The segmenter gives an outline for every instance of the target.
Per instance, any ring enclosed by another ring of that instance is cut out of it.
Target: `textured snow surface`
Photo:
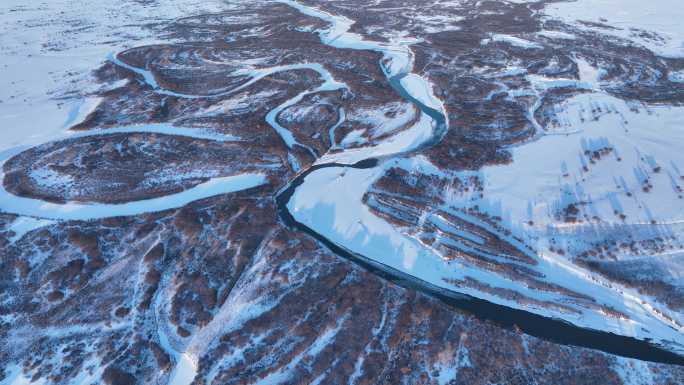
[[[444,106],[442,101],[434,95],[432,85],[419,75],[414,73],[409,73],[401,79],[401,84],[412,96],[425,105],[437,111],[444,111]]]
[[[514,36],[502,34],[494,34],[488,39],[483,40],[482,44],[487,44],[491,42],[497,42],[506,43],[516,47],[527,49],[537,49],[542,48],[539,44],[520,38]]]
[[[85,0],[52,0],[48,2],[29,2],[21,0],[3,0],[0,4],[0,73],[0,156],[4,150],[20,146],[34,145],[51,140],[55,134],[63,131],[83,117],[97,104],[97,100],[83,97],[94,89],[91,73],[113,54],[133,45],[151,44],[161,42],[154,38],[154,32],[145,27],[146,23],[172,20],[180,17],[225,10],[227,5],[221,1],[205,1],[179,0],[148,3],[136,1],[104,2],[93,3]]]
[[[420,157],[409,160],[393,160],[373,169],[354,169],[324,168],[309,174],[293,196],[288,206],[295,218],[339,245],[385,265],[419,278],[435,286],[466,293],[515,308],[522,308],[547,316],[565,319],[581,326],[642,338],[648,337],[657,341],[678,339],[681,333],[671,327],[671,322],[661,318],[633,292],[615,290],[611,287],[603,285],[596,277],[561,258],[546,256],[540,260],[536,269],[545,275],[545,281],[560,284],[567,288],[590,296],[602,303],[629,315],[630,320],[606,317],[602,312],[586,309],[582,315],[570,314],[536,306],[523,305],[477,290],[453,286],[443,279],[462,279],[468,276],[497,287],[515,290],[529,297],[544,301],[560,301],[555,294],[528,288],[522,283],[509,280],[492,272],[486,271],[455,261],[447,261],[435,250],[428,249],[415,238],[407,235],[370,211],[363,201],[364,194],[377,179],[390,167],[399,167],[424,173],[440,174]],[[451,210],[447,207],[440,207],[451,214],[464,217],[460,212]],[[475,222],[475,218],[464,216],[467,220]]]
[[[14,242],[20,239],[24,235],[29,232],[38,228],[46,226],[55,223],[54,221],[50,220],[31,218],[33,217],[19,217],[11,223],[9,230],[13,231],[16,234],[10,238],[10,241]]]
[[[578,25],[578,21],[586,21],[603,24],[613,28],[596,28],[599,32],[632,40],[646,47],[663,56],[678,57],[684,56],[684,7],[680,0],[655,0],[651,1],[635,0],[579,0],[571,2],[561,2],[548,4],[544,10],[547,15]],[[642,31],[655,32],[658,36],[641,35]],[[583,29],[586,25],[579,24]]]
[[[324,155],[315,162],[319,164],[334,162],[348,164],[352,164],[364,159],[372,157],[381,157],[410,151],[417,148],[426,141],[432,138],[435,130],[434,120],[424,113],[421,113],[420,119],[409,128],[402,131],[382,141],[376,145],[354,148],[336,153],[329,153]]]
[[[20,366],[15,364],[9,364],[5,369],[6,373],[6,377],[0,384],[5,385],[27,385],[31,384],[36,385],[41,385],[45,383],[45,379],[40,379],[35,382],[31,382],[31,378],[24,375]]]
[[[530,221],[540,226],[553,224],[555,211],[570,203],[589,202],[585,210],[607,222],[621,221],[614,215],[615,210],[626,215],[628,223],[647,223],[652,221],[667,223],[684,221],[684,201],[673,185],[677,183],[684,170],[680,169],[684,163],[684,153],[672,149],[684,147],[684,107],[640,106],[634,111],[625,101],[603,94],[580,94],[558,106],[558,126],[550,128],[550,132],[557,131],[559,135],[547,135],[536,141],[513,149],[513,163],[502,166],[486,167],[482,171],[485,187],[483,203],[492,208],[492,214],[502,216],[510,225]],[[611,148],[613,152],[592,165],[585,153],[605,148]],[[653,191],[643,193],[642,184],[647,177],[654,187]],[[602,112],[595,117],[597,108]]]

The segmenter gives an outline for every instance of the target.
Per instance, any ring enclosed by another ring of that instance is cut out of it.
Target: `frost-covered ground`
[[[657,0],[646,2],[639,0],[577,0],[579,1],[553,3],[546,6],[543,12],[550,17],[563,20],[580,26],[584,28],[590,28],[599,33],[612,35],[634,41],[665,57],[684,57],[684,27],[680,21],[684,16],[684,9],[678,0]],[[581,24],[582,20],[595,24]]]
[[[371,211],[364,202],[364,195],[388,167],[404,167],[415,172],[443,174],[420,159],[415,159],[407,164],[397,164],[390,162],[382,168],[367,170],[343,169],[323,169],[310,174],[291,200],[289,206],[296,219],[350,250],[440,287],[469,294],[513,307],[522,307],[518,303],[481,291],[463,288],[449,282],[470,277],[494,287],[512,290],[539,301],[569,305],[569,299],[560,294],[528,287],[526,283],[502,277],[495,273],[446,259],[445,255],[418,242],[421,235],[407,236]],[[650,338],[662,342],[677,341],[681,333],[680,326],[665,318],[653,309],[651,304],[641,304],[642,299],[637,293],[623,288],[615,288],[565,260],[554,255],[546,257],[542,255],[535,269],[543,274],[544,282],[559,285],[573,291],[596,299],[598,303],[625,314],[628,318],[608,316],[603,309],[582,309],[581,315],[568,314],[566,310],[525,304],[522,308],[546,315],[566,319],[580,326],[643,338]],[[460,201],[459,197],[452,201],[447,200],[447,205],[458,206]],[[430,209],[436,211],[444,208],[435,205]],[[423,217],[430,219],[430,213],[423,212]],[[454,215],[462,215],[455,211],[447,211]],[[466,219],[478,223],[476,217]]]
[[[158,198],[145,199],[121,204],[107,204],[49,203],[39,200],[20,197],[8,193],[3,189],[0,193],[3,202],[0,208],[4,212],[23,216],[62,220],[86,220],[120,216],[128,216],[183,207],[189,203],[205,198],[252,188],[262,185],[265,181],[264,175],[256,174],[241,174],[234,176],[213,178],[192,188],[182,192]]]
[[[284,225],[281,209],[332,243],[438,287],[589,328],[655,342],[681,355],[684,220],[681,94],[684,63],[677,61],[682,40],[666,0],[644,12],[645,3],[608,1],[537,4],[533,1],[472,2],[314,1],[241,2],[131,1],[95,5],[73,0],[31,4],[11,0],[0,5],[0,154],[4,187],[0,194],[0,329],[0,383],[132,384],[137,383],[450,383],[597,383],[682,383],[681,369],[549,342],[478,319],[410,288],[400,288],[335,254],[307,234]],[[119,188],[140,188],[149,198],[116,203],[95,194],[91,203],[74,186],[90,179]],[[373,158],[379,163],[364,169],[334,165],[306,173],[308,168],[334,162],[348,165]],[[285,208],[275,205],[288,186],[297,186]],[[629,47],[628,40],[671,58],[665,59]],[[234,164],[239,173],[214,166]]]
[[[84,117],[98,101],[87,97],[90,93],[103,86],[93,82],[91,72],[108,59],[111,54],[132,46],[162,42],[153,28],[176,18],[227,9],[223,1],[157,1],[151,2],[133,1],[92,3],[84,0],[61,0],[42,2],[29,2],[17,0],[7,0],[0,3],[0,54],[2,58],[0,84],[0,128],[3,137],[0,143],[0,153],[11,148],[46,142]]]
[[[684,221],[684,202],[679,186],[683,184],[681,166],[684,162],[684,154],[674,150],[684,145],[684,111],[681,107],[630,105],[625,101],[606,95],[587,93],[571,98],[558,106],[552,133],[534,142],[513,149],[513,161],[510,165],[487,167],[482,170],[485,197],[476,203],[489,210],[490,214],[500,216],[510,225],[516,227],[532,221],[533,227],[566,226],[557,214],[571,204],[578,205],[581,219],[599,224],[629,223],[660,224],[678,223]]]

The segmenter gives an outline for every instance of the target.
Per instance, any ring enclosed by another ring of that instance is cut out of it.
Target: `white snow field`
[[[576,0],[578,1],[553,3],[547,5],[543,12],[549,16],[585,28],[591,28],[584,24],[577,23],[581,21],[603,24],[613,28],[593,28],[604,34],[608,34],[631,40],[661,55],[671,57],[684,57],[684,8],[680,0],[654,0],[650,1],[636,0]],[[644,31],[649,32],[655,32],[658,36],[650,36],[640,33]]]
[[[486,271],[455,261],[446,261],[438,251],[430,249],[411,236],[405,234],[371,212],[363,202],[363,197],[373,183],[390,167],[396,166],[424,173],[445,176],[420,157],[407,160],[391,160],[374,169],[351,169],[325,168],[311,173],[293,195],[288,207],[296,219],[337,244],[351,251],[418,278],[438,287],[465,293],[510,307],[523,309],[543,315],[567,320],[579,326],[640,338],[650,338],[659,342],[680,340],[683,330],[653,310],[653,305],[642,302],[642,297],[632,290],[618,289],[564,259],[553,256],[542,256],[536,269],[546,275],[545,281],[559,284],[571,290],[591,296],[598,301],[628,315],[630,320],[608,317],[599,310],[583,309],[580,315],[528,304],[524,305],[473,289],[453,286],[444,279],[461,279],[468,276],[495,287],[512,289],[533,299],[563,303],[562,297],[557,294],[530,289],[525,284],[507,279],[497,274]],[[441,209],[459,217],[463,214],[447,206],[434,208]],[[466,218],[472,222],[476,218]]]
[[[190,0],[165,1],[148,4],[139,1],[125,0],[117,2],[93,2],[85,0],[52,0],[48,2],[29,2],[22,0],[3,0],[0,4],[0,139],[0,153],[11,148],[39,144],[51,140],[55,134],[64,131],[95,107],[98,101],[88,97],[89,93],[95,90],[91,73],[116,52],[134,46],[161,42],[147,24],[173,20],[180,17],[225,10],[227,6],[223,1],[213,0],[199,2]]]
[[[485,199],[478,204],[490,209],[490,214],[500,216],[511,226],[532,220],[537,227],[560,225],[555,217],[558,210],[571,203],[582,203],[582,208],[590,218],[596,216],[604,223],[623,222],[617,215],[624,214],[628,223],[668,223],[684,221],[684,203],[676,187],[684,170],[684,153],[676,149],[684,148],[684,108],[664,106],[631,106],[626,102],[608,95],[592,93],[576,96],[558,106],[557,117],[560,124],[548,130],[561,132],[556,135],[546,135],[538,140],[512,149],[513,161],[510,165],[486,167],[481,172],[485,189]],[[588,153],[608,148],[610,153],[593,162]],[[653,187],[647,193],[642,188],[647,179]]]

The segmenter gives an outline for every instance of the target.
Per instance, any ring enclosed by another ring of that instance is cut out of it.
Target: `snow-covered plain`
[[[655,0],[651,1],[635,0],[578,0],[563,2],[551,3],[546,6],[543,12],[552,18],[559,19],[583,28],[590,28],[585,24],[578,24],[579,20],[606,25],[609,28],[593,27],[598,32],[632,40],[638,44],[644,46],[661,55],[671,57],[684,57],[684,23],[681,22],[684,17],[684,8],[680,0]],[[645,31],[650,33],[655,32],[657,36],[641,33]]]
[[[608,95],[591,93],[576,96],[557,107],[557,126],[549,130],[562,134],[545,136],[537,141],[512,149],[513,161],[510,165],[486,167],[482,171],[486,197],[477,204],[491,209],[490,214],[500,216],[510,225],[531,221],[541,227],[557,223],[556,214],[570,203],[579,204],[589,217],[598,217],[603,222],[623,222],[617,215],[624,214],[628,223],[667,223],[684,221],[684,203],[677,189],[684,166],[684,153],[672,149],[684,148],[684,108],[663,106],[631,106],[626,102]],[[608,149],[611,153],[594,161],[587,153]],[[642,189],[647,179],[653,187],[647,193]]]
[[[581,326],[641,338],[651,338],[657,341],[677,341],[681,335],[681,330],[652,310],[651,305],[641,303],[641,297],[634,292],[627,290],[620,291],[606,285],[589,273],[562,259],[542,258],[535,269],[546,276],[545,280],[597,299],[599,303],[607,305],[628,315],[629,320],[608,317],[600,311],[584,309],[581,315],[567,313],[537,306],[524,305],[473,289],[453,286],[444,279],[462,279],[469,276],[495,287],[513,289],[526,296],[543,301],[564,302],[562,296],[528,288],[522,283],[509,280],[499,275],[455,261],[446,261],[438,251],[427,248],[416,239],[402,232],[370,211],[363,201],[363,197],[373,183],[391,167],[399,167],[427,174],[443,175],[424,159],[419,157],[408,160],[389,160],[380,167],[362,170],[349,168],[324,168],[311,173],[293,195],[288,207],[297,221],[303,223],[337,244],[378,262],[418,278],[438,287],[465,293],[514,308],[521,308],[547,316],[565,319]],[[447,207],[439,207],[455,215],[463,215]]]
[[[87,96],[97,89],[90,73],[107,60],[112,54],[134,45],[161,43],[155,32],[151,30],[148,24],[196,14],[225,10],[227,6],[223,1],[205,1],[199,2],[187,0],[156,2],[152,4],[137,1],[125,0],[121,2],[101,2],[96,5],[86,0],[57,0],[46,2],[28,2],[20,0],[7,0],[0,3],[0,72],[0,155],[8,149],[33,145],[47,142],[83,117],[97,104],[98,100]]]
[[[412,105],[405,103],[394,103],[383,108],[364,109],[356,110],[350,113],[346,118],[350,120],[364,124],[370,125],[374,128],[370,134],[374,137],[378,137],[394,133],[408,124],[415,118],[416,112]],[[387,118],[388,113],[394,115],[392,119]],[[347,135],[343,141],[347,139],[351,135]]]
[[[341,152],[330,153],[326,153],[316,161],[316,164],[321,164],[334,162],[348,164],[352,164],[365,159],[373,157],[385,157],[417,149],[419,147],[434,136],[434,120],[424,113],[421,113],[419,120],[410,127],[374,145],[358,147],[347,149]]]
[[[8,0],[0,4],[0,49],[3,75],[0,80],[0,158],[3,162],[27,147],[59,139],[82,137],[99,133],[71,133],[68,128],[84,119],[99,103],[99,99],[88,95],[96,90],[91,73],[105,61],[114,59],[113,53],[135,45],[160,43],[149,24],[199,14],[224,10],[230,6],[221,1],[196,2],[183,0],[150,5],[134,1],[126,1],[125,7],[120,3],[93,5],[81,0],[61,0],[38,4],[28,4],[24,1]],[[265,179],[262,174],[248,174],[214,179],[193,188],[171,196],[116,205],[66,203],[62,205],[14,196],[2,189],[1,211],[56,220],[73,219],[90,219],[121,215],[132,215],[182,206],[192,201],[223,193],[249,188],[264,183]],[[122,127],[106,130],[107,134],[143,132],[188,136],[197,138],[224,141],[238,138],[204,131],[160,124],[153,125]],[[19,230],[26,228],[22,218],[15,227]],[[146,76],[147,81],[154,82],[153,76]],[[261,77],[272,73],[264,71]],[[124,18],[130,22],[121,23]]]
[[[38,228],[46,226],[55,223],[55,221],[43,219],[39,219],[31,217],[20,217],[11,223],[9,229],[15,234],[10,239],[10,241],[15,242],[28,232]]]

